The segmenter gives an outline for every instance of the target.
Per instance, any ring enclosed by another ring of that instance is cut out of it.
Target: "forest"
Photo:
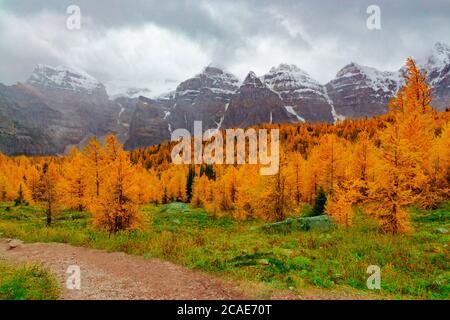
[[[327,214],[343,228],[353,225],[354,207],[363,208],[365,213],[376,220],[384,233],[413,233],[407,208],[414,206],[424,209],[431,209],[448,200],[450,192],[450,112],[439,113],[432,108],[431,91],[425,80],[425,76],[416,66],[412,59],[408,59],[405,85],[391,101],[388,114],[377,118],[341,121],[336,124],[263,125],[258,128],[278,128],[280,132],[280,170],[273,176],[260,176],[258,165],[176,165],[171,163],[170,153],[172,142],[126,153],[114,135],[107,136],[104,145],[94,138],[81,150],[73,148],[66,157],[8,157],[0,154],[0,201],[15,201],[16,205],[31,204],[40,206],[45,210],[47,225],[51,225],[53,217],[63,208],[91,212],[94,227],[113,233],[140,228],[141,220],[140,206],[148,203],[163,204],[174,202],[185,202],[204,209],[214,216],[229,216],[241,220],[258,218],[268,221],[282,221],[292,215],[300,213],[305,204],[314,207],[313,214]]]
[[[450,112],[437,112],[432,106],[431,92],[424,73],[419,70],[412,59],[408,59],[404,86],[390,102],[388,114],[375,118],[339,121],[335,124],[263,124],[253,129],[278,129],[280,142],[280,167],[276,175],[261,175],[259,164],[173,164],[171,157],[174,141],[126,152],[113,134],[100,141],[93,137],[83,149],[72,148],[65,156],[32,157],[0,155],[0,235],[30,242],[57,242],[160,259],[258,286],[256,297],[269,298],[277,297],[277,290],[287,290],[296,297],[309,288],[339,288],[339,291],[314,292],[313,298],[359,298],[391,298],[448,298],[450,293],[448,279],[448,241],[450,186]],[[56,281],[47,271],[35,266],[19,269],[3,263],[0,267],[0,298],[54,299],[58,297]],[[383,268],[381,290],[374,296],[367,295],[366,268],[375,264]],[[44,290],[22,290],[28,278]],[[326,228],[316,228],[315,223],[325,223]]]

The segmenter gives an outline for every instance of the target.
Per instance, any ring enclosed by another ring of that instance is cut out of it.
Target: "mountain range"
[[[218,128],[245,127],[262,123],[325,122],[331,123],[348,118],[360,118],[376,116],[387,112],[389,99],[394,96],[403,83],[404,67],[394,72],[382,71],[352,62],[342,68],[331,81],[323,85],[295,65],[283,64],[272,68],[266,75],[258,76],[251,71],[242,82],[231,73],[214,66],[208,66],[199,74],[180,83],[174,91],[157,97],[149,98],[150,90],[143,88],[125,88],[120,92],[108,93],[106,86],[83,70],[65,66],[54,67],[43,65],[37,65],[26,82],[10,86],[0,84],[0,152],[12,155],[42,155],[63,154],[70,145],[82,145],[92,136],[103,137],[109,133],[115,133],[128,150],[156,144],[170,139],[171,132],[178,128],[186,128],[192,132],[195,119],[203,122],[203,129]],[[433,91],[433,106],[441,112],[450,106],[450,47],[442,43],[436,43],[427,57],[416,61],[420,68],[427,72],[427,79]]]

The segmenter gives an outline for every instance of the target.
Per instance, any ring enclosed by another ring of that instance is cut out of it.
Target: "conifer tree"
[[[102,147],[96,138],[92,138],[87,145],[84,151],[84,155],[85,154],[89,163],[88,166],[88,172],[90,176],[91,183],[95,186],[95,193],[96,197],[99,197],[100,193],[101,176],[103,172],[102,172],[104,163]]]
[[[76,149],[72,149],[66,161],[63,166],[63,175],[60,180],[59,188],[61,193],[61,200],[65,207],[81,212],[87,209],[91,201],[95,201],[93,185],[90,184],[89,169],[86,157]]]
[[[380,135],[380,150],[377,164],[375,168],[376,178],[371,191],[371,212],[377,217],[385,231],[391,233],[401,233],[410,231],[409,215],[407,208],[419,200],[427,179],[424,163],[426,155],[431,146],[433,135],[430,129],[430,113],[431,109],[429,105],[431,98],[430,90],[425,81],[426,77],[416,66],[412,59],[408,59],[407,66],[406,85],[398,93],[391,103],[391,113],[394,119]]]
[[[56,165],[52,162],[48,163],[45,163],[42,169],[39,182],[37,186],[36,195],[36,199],[40,205],[44,208],[46,215],[46,221],[47,227],[51,225],[53,217],[58,211],[60,207],[60,194],[58,190],[58,184],[60,177]]]
[[[117,142],[114,138],[107,139],[106,151],[108,162],[108,174],[104,176],[104,187],[105,191],[100,192],[97,202],[93,208],[94,214],[94,225],[100,229],[104,229],[111,233],[139,228],[141,224],[140,204],[139,200],[136,168],[132,166],[131,162],[128,155]]]
[[[313,217],[314,216],[323,215],[325,212],[325,208],[327,201],[327,196],[323,188],[324,187],[320,187],[318,192],[315,198],[315,200],[312,212]]]

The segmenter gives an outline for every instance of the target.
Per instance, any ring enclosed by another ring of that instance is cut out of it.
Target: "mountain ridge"
[[[69,66],[54,67],[42,64],[37,65],[26,82],[11,86],[0,85],[0,151],[9,154],[63,154],[69,145],[77,145],[94,135],[102,137],[108,133],[116,133],[128,149],[147,146],[168,140],[173,130],[184,127],[193,133],[193,121],[203,121],[203,130],[247,126],[268,122],[326,122],[331,123],[348,118],[362,118],[380,115],[388,111],[388,102],[403,83],[402,76],[404,68],[394,71],[385,71],[351,62],[338,71],[334,79],[324,84],[320,83],[299,67],[293,64],[282,63],[269,69],[266,74],[259,76],[250,71],[243,81],[217,65],[208,65],[199,73],[179,83],[175,90],[152,98],[145,97],[152,93],[151,89],[137,86],[126,88],[126,82],[118,84],[115,94],[103,84],[85,71]],[[450,47],[443,43],[436,43],[427,56],[417,60],[418,66],[427,72],[427,79],[433,90],[433,106],[442,111],[450,106]],[[41,120],[32,122],[34,118]]]

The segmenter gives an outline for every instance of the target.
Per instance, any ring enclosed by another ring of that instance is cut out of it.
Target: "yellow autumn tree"
[[[238,183],[237,178],[237,170],[234,166],[230,166],[222,173],[214,184],[213,197],[214,197],[215,209],[221,211],[230,211],[234,209],[237,198],[237,187]]]
[[[97,202],[93,207],[93,222],[96,227],[107,231],[111,233],[139,228],[142,220],[140,209],[140,205],[137,180],[137,169],[132,165],[128,155],[122,148],[115,138],[109,137],[106,143],[106,157],[108,161],[105,171],[108,173],[103,176],[103,188],[100,192]]]
[[[349,174],[350,169],[348,169],[345,178],[338,182],[335,188],[333,195],[328,197],[325,209],[326,213],[330,216],[333,217],[337,224],[346,227],[350,227],[353,222],[353,206],[357,201],[360,196],[360,193],[358,189],[358,185],[356,180],[352,179],[350,172]]]
[[[327,134],[320,138],[319,145],[313,148],[317,155],[316,157],[318,173],[320,184],[324,189],[328,195],[333,195],[335,187],[344,174],[346,163],[345,145],[343,143],[339,138],[331,134]]]
[[[298,208],[303,200],[302,191],[304,183],[302,173],[302,167],[304,163],[303,157],[298,153],[294,153],[288,157],[286,168],[286,189],[287,195],[292,204],[293,205]]]
[[[192,195],[191,203],[195,206],[205,208],[209,203],[213,201],[214,197],[214,190],[212,181],[205,175],[200,176],[196,176],[194,179]]]
[[[153,189],[151,184],[153,180],[150,174],[146,169],[139,165],[136,169],[136,186],[138,203],[142,205],[148,203],[152,198],[154,190]]]
[[[294,203],[289,195],[287,188],[287,180],[286,159],[281,159],[279,169],[276,174],[269,176],[260,176],[256,179],[257,183],[253,191],[252,207],[255,215],[268,221],[283,221],[286,217],[293,209]]]
[[[29,190],[30,196],[30,202],[32,203],[36,203],[38,195],[39,186],[40,180],[40,173],[39,169],[35,166],[31,166],[28,170],[26,177],[27,177],[26,182],[27,189]]]
[[[149,201],[155,204],[159,204],[163,203],[164,189],[164,188],[160,179],[160,173],[156,172],[156,170],[152,169],[151,168],[148,172],[148,179],[149,177],[148,185],[150,189],[149,190],[150,192]]]
[[[425,207],[433,207],[448,198],[450,193],[450,122],[444,126],[440,135],[434,142],[429,157],[430,157],[428,170],[429,178],[429,183],[425,185],[428,197],[420,199],[423,201]]]
[[[9,182],[7,178],[4,174],[0,173],[0,201],[7,201],[12,200],[11,197],[12,188],[11,187]]]
[[[380,222],[385,232],[396,233],[406,232],[410,230],[409,217],[407,207],[417,202],[421,195],[423,185],[427,182],[424,165],[425,156],[431,145],[432,133],[429,129],[430,97],[430,90],[425,82],[425,76],[416,66],[412,59],[408,59],[407,66],[406,84],[391,102],[391,113],[394,119],[380,135],[380,150],[375,169],[375,180],[370,192],[371,203],[369,209]]]
[[[35,193],[35,200],[44,208],[46,215],[46,222],[47,226],[50,226],[52,222],[53,216],[57,213],[60,208],[61,202],[60,194],[58,190],[58,184],[60,177],[57,167],[53,162],[44,164],[40,176]]]
[[[364,131],[359,134],[358,139],[355,144],[351,148],[351,153],[349,159],[349,169],[346,173],[346,179],[350,179],[356,192],[354,195],[354,203],[364,203],[367,199],[369,191],[370,185],[374,180],[374,169],[376,158],[375,160],[376,151],[372,141],[370,140],[367,132]]]
[[[90,183],[94,187],[96,197],[100,196],[100,188],[101,180],[103,172],[104,164],[104,160],[102,147],[98,140],[94,136],[89,142],[85,148],[84,153],[86,157],[85,161],[87,162],[87,172],[89,177]]]
[[[258,166],[254,165],[241,165],[238,170],[237,177],[238,184],[236,190],[237,188],[236,202],[235,204],[236,208],[235,217],[239,219],[244,219],[248,218],[255,217],[255,205],[258,200],[256,197],[258,185],[258,181],[261,177],[259,174],[259,170]]]
[[[165,171],[162,178],[165,182],[165,194],[166,202],[174,201],[178,201],[182,202],[186,201],[187,197],[186,191],[186,187],[187,167],[177,165],[172,167]]]
[[[320,178],[321,166],[320,166],[318,149],[314,148],[311,152],[307,160],[306,159],[304,165],[302,168],[301,175],[303,179],[303,183],[301,185],[301,190],[303,201],[313,205],[315,197],[319,190],[320,186]]]
[[[91,200],[94,195],[94,186],[90,182],[89,169],[87,160],[85,155],[80,152],[76,149],[72,149],[68,157],[63,166],[63,175],[60,180],[59,189],[61,193],[61,199],[64,207],[79,211],[83,211],[87,209]]]

